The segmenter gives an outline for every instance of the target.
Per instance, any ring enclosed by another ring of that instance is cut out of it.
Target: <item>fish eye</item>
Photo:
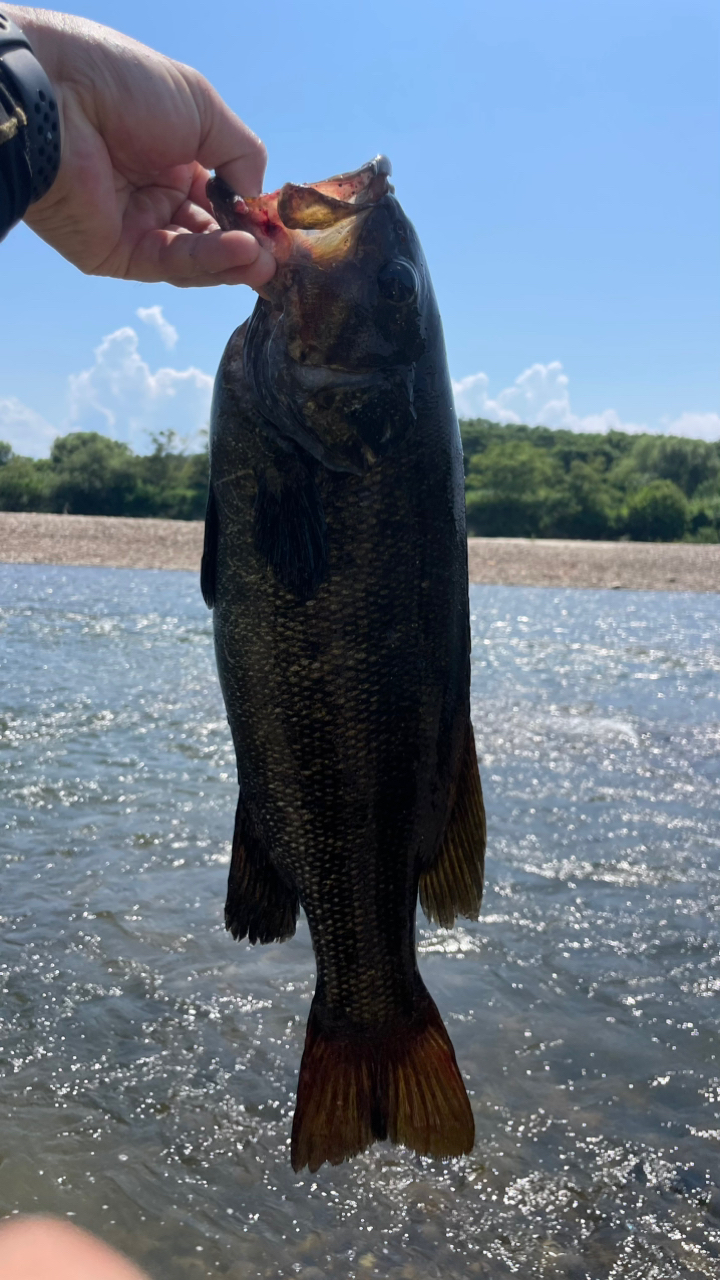
[[[380,271],[378,277],[378,285],[381,296],[395,305],[403,305],[408,303],[417,295],[419,284],[417,274],[413,265],[405,259],[395,259],[385,264]]]

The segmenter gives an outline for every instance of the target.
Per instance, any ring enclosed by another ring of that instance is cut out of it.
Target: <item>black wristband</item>
[[[30,204],[36,202],[50,189],[58,173],[61,155],[61,140],[59,115],[55,96],[47,76],[34,55],[29,41],[22,31],[0,7],[0,71],[4,71],[14,96],[26,118],[26,152],[31,174]]]

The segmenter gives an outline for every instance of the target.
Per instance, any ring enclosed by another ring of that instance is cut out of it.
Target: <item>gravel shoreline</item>
[[[657,544],[521,538],[469,538],[470,580],[475,583],[534,586],[706,592],[720,592],[720,545],[684,544]],[[72,565],[199,571],[203,533],[202,522],[0,512],[0,562]]]

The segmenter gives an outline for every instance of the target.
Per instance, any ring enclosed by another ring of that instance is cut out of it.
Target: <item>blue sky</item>
[[[360,4],[266,0],[262,5],[216,0],[203,11],[182,1],[98,0],[73,6],[73,11],[114,26],[200,69],[265,141],[270,155],[266,186],[317,179],[357,165],[381,150],[392,158],[397,194],[420,232],[439,298],[459,410],[497,418],[590,428],[616,425],[720,438],[720,224],[718,10],[715,0],[480,0],[365,0]],[[11,439],[18,452],[44,452],[55,430],[102,429],[144,448],[150,431],[169,426],[188,436],[206,420],[211,379],[228,336],[250,311],[254,298],[246,288],[187,290],[85,278],[22,226],[0,248],[6,319],[0,353],[0,439]]]

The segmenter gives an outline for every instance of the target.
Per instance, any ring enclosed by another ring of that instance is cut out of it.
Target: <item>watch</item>
[[[58,173],[61,156],[61,136],[59,115],[55,93],[46,74],[34,55],[30,42],[21,30],[0,7],[0,78],[5,73],[9,89],[24,114],[26,151],[31,174],[31,188],[30,203],[36,202],[50,189]]]

